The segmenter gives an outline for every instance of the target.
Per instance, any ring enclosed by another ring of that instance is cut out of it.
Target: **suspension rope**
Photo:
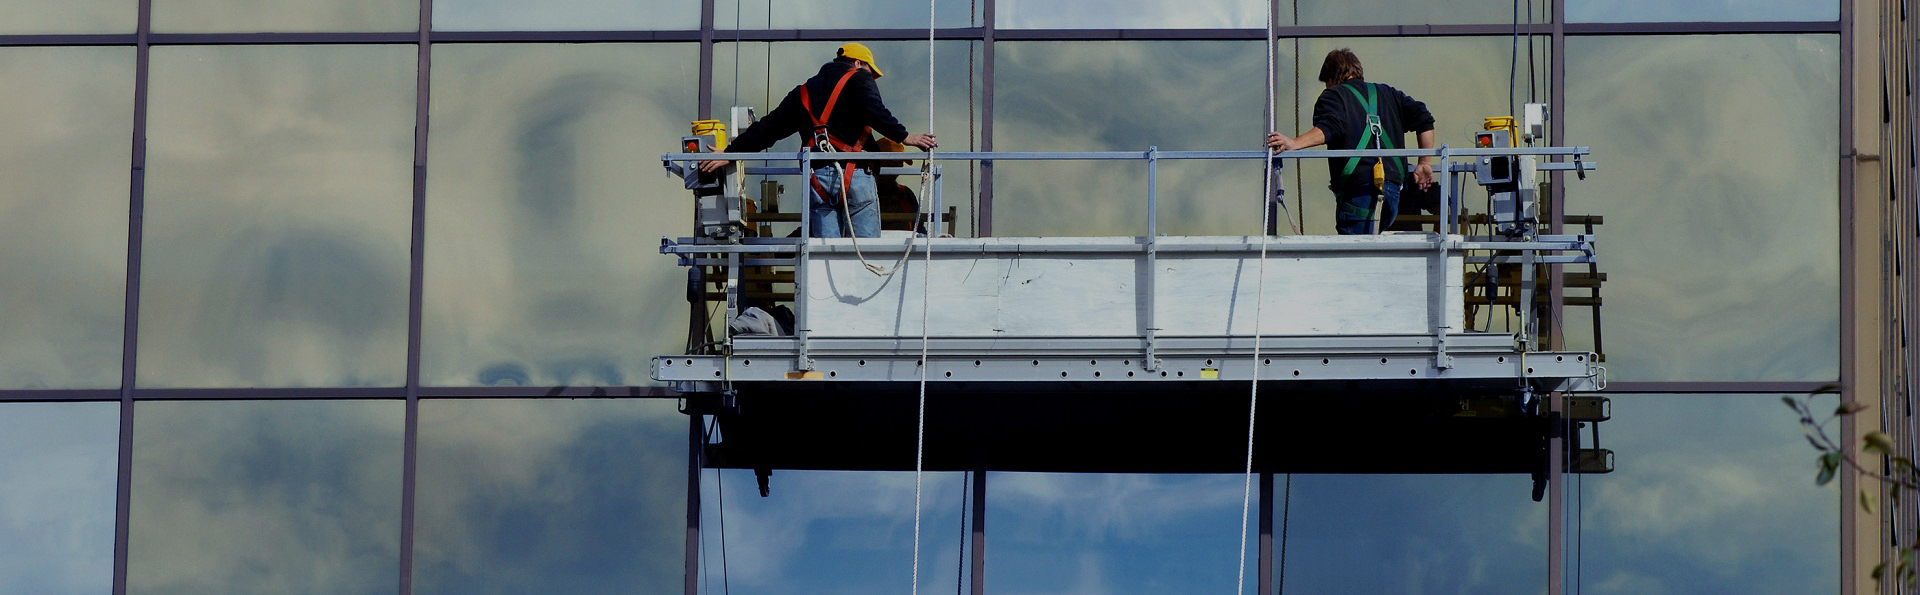
[[[918,585],[921,532],[927,381],[929,362],[930,322],[931,238],[933,230],[930,217],[917,216],[916,220],[926,219],[929,223],[922,234],[926,265],[923,270],[922,331],[916,436],[914,518],[914,529],[911,594],[917,595]],[[928,53],[927,81],[928,87],[927,101],[928,135],[933,131],[935,108],[935,64],[936,0],[929,0]],[[933,181],[932,172],[933,162],[931,146],[921,168],[921,205],[929,205]],[[931,207],[922,206],[923,213]],[[903,254],[902,265],[907,256]],[[912,244],[909,240],[909,255]]]
[[[1261,307],[1264,300],[1264,277],[1270,228],[1273,209],[1268,205],[1272,202],[1274,153],[1268,150],[1263,161],[1262,223],[1259,232],[1261,239],[1254,318],[1254,340],[1253,355],[1250,367],[1252,371],[1243,493],[1236,589],[1236,595],[1244,594],[1249,508],[1250,510],[1256,414],[1261,358]],[[1274,5],[1269,1],[1266,18],[1266,81],[1265,110],[1267,130],[1275,130],[1276,119],[1273,106],[1276,95],[1274,44]]]

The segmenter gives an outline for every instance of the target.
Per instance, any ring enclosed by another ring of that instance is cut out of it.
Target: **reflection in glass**
[[[1811,593],[1831,591],[1838,582],[1839,564],[1833,548],[1839,532],[1836,505],[1850,505],[1854,498],[1838,496],[1835,483],[1821,488],[1814,483],[1816,453],[1807,446],[1794,417],[1773,395],[1614,395],[1612,420],[1602,424],[1601,445],[1616,452],[1616,472],[1577,479],[1580,490],[1569,490],[1569,518],[1578,513],[1583,536],[1569,535],[1584,548],[1582,582],[1590,592],[1651,593]],[[1815,397],[1813,411],[1829,410],[1837,404],[1832,396]]]
[[[1010,42],[997,44],[995,148],[1002,151],[1108,151],[1257,149],[1263,144],[1264,46],[1261,42],[1159,41],[1151,42]],[[1147,226],[1147,168],[1145,162],[1057,162],[995,163],[994,232],[997,236],[1145,235]],[[1259,161],[1161,161],[1158,179],[1161,234],[1250,234],[1259,233],[1261,169]],[[1282,46],[1279,65],[1282,81],[1290,77],[1291,57]]]
[[[1233,592],[1237,575],[1241,513],[1246,486],[1242,475],[1144,475],[1007,473],[991,473],[987,483],[987,525],[990,560],[988,579],[992,591],[1055,593],[1172,593]],[[1254,592],[1257,578],[1257,513],[1249,513],[1246,592]]]
[[[391,386],[403,384],[405,367],[416,50],[410,46],[202,46],[157,48],[153,51],[138,380],[148,387]]]
[[[995,27],[1012,29],[1080,29],[1125,28],[1178,29],[1230,28],[1265,29],[1269,3],[1259,0],[1204,0],[1184,2],[1160,2],[1149,0],[1000,0],[996,6]],[[1280,23],[1284,25],[1292,22],[1290,3],[1282,1]]]
[[[116,388],[120,386],[132,121],[134,50],[102,46],[57,48],[6,48],[0,51],[0,100],[0,181],[0,293],[0,367],[0,388]]]
[[[1546,23],[1551,21],[1551,9],[1546,0],[1527,0],[1523,3],[1501,0],[1453,0],[1414,2],[1398,2],[1391,0],[1297,0],[1298,19],[1301,25],[1436,25],[1504,23]],[[1448,65],[1458,64],[1449,58]],[[1407,56],[1425,56],[1417,53]]]
[[[420,6],[417,0],[330,0],[322,2],[296,0],[152,0],[152,27],[155,32],[185,33],[328,32],[385,32],[418,31]]]
[[[1547,581],[1547,504],[1531,501],[1531,479],[1525,475],[1337,475],[1295,474],[1289,491],[1287,475],[1275,475],[1275,523],[1286,525],[1284,545],[1280,531],[1275,531],[1275,549],[1285,546],[1285,591],[1307,592],[1390,593],[1532,593]]]
[[[448,31],[529,31],[680,30],[699,29],[701,3],[675,0],[433,0],[433,29]]]
[[[929,23],[927,5],[883,0],[739,0],[731,1],[715,1],[715,27],[720,30],[741,29],[834,29],[867,28],[926,29]],[[975,27],[980,25],[981,2],[936,2],[936,23],[939,28]],[[875,57],[885,61],[884,53]]]
[[[497,45],[436,45],[430,129],[421,380],[426,385],[647,385],[649,356],[684,352],[686,271],[654,248],[660,238],[687,236],[692,223],[691,199],[679,182],[658,170],[658,156],[673,150],[696,116],[697,51],[693,44]]]
[[[112,589],[119,416],[118,403],[23,403],[0,405],[0,536],[0,593],[102,593]]]
[[[838,42],[788,42],[778,43],[719,43],[715,49],[714,115],[723,119],[732,105],[751,106],[759,117],[778,105],[790,90],[818,72],[821,65],[833,59]],[[939,151],[979,150],[980,102],[985,91],[978,42],[938,42],[935,47],[935,120],[931,129],[940,139]],[[889,111],[911,132],[928,132],[927,101],[927,47],[924,42],[880,41],[867,43],[886,74],[878,82]],[[974,162],[942,161],[941,210],[955,206],[956,236],[974,237],[973,214],[978,185],[978,169]],[[803,198],[792,176],[778,178],[788,189],[782,197],[782,205],[798,205]],[[801,135],[795,135],[773,146],[772,151],[798,151]],[[916,177],[897,180],[917,195],[921,191]],[[759,197],[758,180],[766,177],[756,176],[748,180],[749,195]],[[776,233],[783,234],[795,226],[776,225]]]
[[[43,0],[0,0],[0,13],[7,17],[0,20],[0,34],[76,34],[99,33],[131,33],[135,31],[138,8],[137,0],[67,0],[60,2],[50,2]]]
[[[725,584],[742,587],[742,592],[880,594],[905,593],[913,583],[914,472],[834,471],[774,471],[770,479],[770,497],[760,498],[752,470],[703,470],[702,591],[720,592]],[[919,592],[928,593],[950,592],[971,580],[965,568],[971,552],[964,546],[963,511],[971,511],[970,489],[959,472],[927,472],[922,475]],[[1015,592],[994,581],[990,592]],[[1009,555],[994,551],[995,569]],[[723,515],[726,534],[723,542],[720,535]]]
[[[1591,146],[1603,170],[1567,184],[1568,212],[1605,215],[1598,257],[1609,277],[1604,290],[1605,349],[1612,379],[1659,381],[1756,380],[1832,380],[1838,377],[1839,281],[1837,123],[1838,49],[1834,35],[1619,37],[1569,39],[1567,126],[1570,144]],[[1569,316],[1566,325],[1571,346],[1590,346],[1590,322],[1583,316]]]
[[[1513,45],[1508,37],[1458,38],[1374,38],[1302,39],[1296,85],[1294,131],[1310,129],[1315,101],[1327,89],[1317,78],[1327,52],[1348,47],[1362,60],[1367,80],[1390,85],[1425,103],[1435,118],[1436,145],[1469,146],[1485,117],[1511,114],[1509,96],[1517,104],[1531,101],[1546,102],[1548,97],[1548,43],[1540,39],[1531,78],[1524,43],[1518,49],[1518,65],[1513,64]],[[1307,234],[1334,234],[1334,206],[1325,159],[1305,159],[1288,162],[1288,199],[1297,217],[1304,213]],[[1471,212],[1485,212],[1485,194],[1469,184],[1465,202]],[[1403,59],[1408,56],[1447,56],[1448,69],[1437,69],[1429,62]],[[1415,135],[1407,134],[1404,142],[1415,143]],[[1355,147],[1321,147],[1347,149]]]
[[[404,403],[397,401],[257,401],[139,402],[134,430],[128,579],[128,592],[197,594],[241,590],[255,592],[393,593],[397,588]]]
[[[673,592],[683,583],[686,528],[688,423],[672,399],[549,401],[426,401],[421,404],[413,586],[418,593],[552,592],[556,593]]]
[[[1722,0],[1714,2],[1674,2],[1659,0],[1569,0],[1566,4],[1566,17],[1569,22],[1637,22],[1774,21],[1835,21],[1839,19],[1839,0]]]

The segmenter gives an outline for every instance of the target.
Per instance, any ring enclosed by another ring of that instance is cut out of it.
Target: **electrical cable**
[[[956,595],[960,595],[964,587],[965,581],[965,565],[967,550],[968,527],[967,523],[969,507],[968,500],[971,476],[971,472],[961,471],[962,479],[960,505],[961,514],[960,519],[960,536],[956,566]]]
[[[1284,583],[1290,514],[1291,473],[1287,473],[1283,495],[1282,528],[1278,556],[1278,570],[1276,584],[1279,593],[1284,593]]]

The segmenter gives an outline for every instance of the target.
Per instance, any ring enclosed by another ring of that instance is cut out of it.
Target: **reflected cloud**
[[[722,470],[717,475],[725,483],[724,516],[725,529],[724,554],[719,534],[723,507],[715,470],[702,473],[705,508],[702,583],[717,587],[724,581],[747,592],[790,593],[897,593],[912,582],[914,475],[910,472],[776,471],[771,479],[771,497],[759,498],[751,470]],[[958,473],[926,473],[922,479],[921,590],[932,593],[952,588],[962,561],[960,518],[971,502]]]
[[[699,29],[700,3],[673,0],[433,0],[433,29],[447,31],[529,31],[650,30]]]
[[[1605,288],[1608,362],[1612,378],[1628,380],[1828,380],[1838,377],[1839,291],[1837,162],[1826,157],[1837,153],[1836,40],[1828,35],[1570,39],[1567,129],[1575,144],[1591,145],[1606,169],[1567,185],[1570,210],[1606,215],[1599,247],[1603,270],[1611,275]],[[1567,322],[1572,345],[1592,344],[1585,317]],[[1685,92],[1678,90],[1710,77],[1728,83]]]
[[[1769,21],[1835,21],[1839,19],[1839,2],[1834,0],[1698,0],[1687,2],[1671,2],[1656,0],[1570,0],[1566,6],[1566,17],[1569,22],[1648,22]]]
[[[1053,29],[1131,28],[1180,29],[1219,28],[1264,28],[1266,24],[1267,3],[1253,0],[1208,0],[1172,3],[1149,0],[1002,0],[996,7],[996,27],[1015,29],[1028,28]],[[1292,20],[1288,14],[1283,22]]]
[[[411,168],[415,54],[408,48],[396,46],[188,46],[160,48],[153,53],[149,158],[144,224],[138,381],[148,387],[398,386],[404,382],[412,172]]]
[[[655,249],[659,238],[687,236],[692,204],[678,182],[655,169],[658,155],[671,150],[693,116],[695,65],[692,44],[507,45],[450,45],[436,47],[428,196],[421,380],[428,385],[648,385],[647,357],[684,351],[686,271]]]
[[[0,113],[0,204],[0,313],[0,389],[119,388],[123,325],[134,51],[127,48],[63,48],[7,48],[0,56]]]
[[[0,405],[0,487],[0,547],[0,593],[51,593],[108,592],[112,586],[119,409],[116,403],[77,403],[35,404],[14,403]]]
[[[625,592],[668,592],[678,588],[684,569],[687,419],[675,409],[675,400],[428,401],[422,404],[416,540],[416,589],[421,593]]]
[[[237,584],[261,592],[383,593],[394,590],[398,571],[398,536],[403,407],[399,401],[205,402],[149,402],[138,403],[135,428],[128,581],[129,590],[144,593],[203,593],[227,591]]]

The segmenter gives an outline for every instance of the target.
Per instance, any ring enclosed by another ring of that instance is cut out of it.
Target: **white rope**
[[[925,438],[925,424],[927,376],[929,367],[930,317],[930,280],[932,275],[930,243],[935,229],[932,218],[917,216],[916,220],[924,220],[928,222],[922,234],[926,265],[923,270],[922,323],[922,351],[920,359],[919,399],[917,410],[915,473],[914,529],[911,594],[917,595],[920,554],[922,506],[922,484]],[[936,0],[929,0],[928,61],[928,84],[927,133],[931,134],[934,122],[935,62]],[[920,203],[924,205],[931,205],[932,171],[932,148],[927,148],[928,156],[922,166]],[[931,207],[923,207],[922,212],[930,211]]]
[[[1263,161],[1262,225],[1259,231],[1261,238],[1260,257],[1257,276],[1257,296],[1255,304],[1253,357],[1251,364],[1252,375],[1247,433],[1247,441],[1236,590],[1236,595],[1244,593],[1249,510],[1250,506],[1259,376],[1261,369],[1261,325],[1264,296],[1264,275],[1269,237],[1268,230],[1273,212],[1267,205],[1272,199],[1274,153],[1269,149]],[[1276,78],[1274,59],[1273,3],[1269,2],[1266,23],[1266,108],[1267,130],[1276,130],[1276,116],[1274,107]]]

